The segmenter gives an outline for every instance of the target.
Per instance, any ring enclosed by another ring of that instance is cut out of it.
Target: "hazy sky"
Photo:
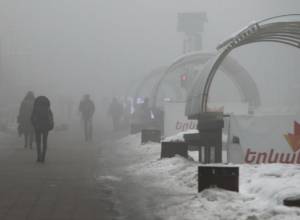
[[[88,92],[95,94],[115,93],[117,96],[122,87],[126,87],[132,79],[146,74],[158,66],[168,64],[181,54],[183,35],[176,32],[177,12],[191,12],[206,11],[209,22],[205,25],[204,42],[204,50],[213,51],[218,43],[252,21],[281,14],[296,13],[300,11],[300,1],[296,0],[174,0],[34,0],[0,0],[0,30],[1,74],[12,77],[14,84],[24,90],[34,88],[42,92],[55,90],[56,93],[80,93]],[[256,61],[249,62],[241,61],[255,70]],[[292,71],[296,69],[294,61],[292,61]],[[251,55],[256,58],[255,49]],[[241,54],[241,57],[246,57],[250,54]]]

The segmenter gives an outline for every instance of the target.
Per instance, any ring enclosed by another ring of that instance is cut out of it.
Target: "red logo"
[[[300,124],[298,122],[294,121],[294,134],[289,133],[284,135],[285,138],[288,143],[294,152],[298,151],[300,148]]]

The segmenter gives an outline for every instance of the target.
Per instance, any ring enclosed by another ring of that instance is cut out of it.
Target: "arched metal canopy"
[[[132,95],[133,99],[136,104],[137,99],[143,96],[147,97],[151,100],[153,99],[152,96],[153,87],[155,87],[158,82],[161,78],[165,72],[167,68],[166,66],[162,66],[155,69],[154,69],[141,79],[137,85],[135,87],[133,91],[134,91]],[[165,88],[172,92],[176,98],[181,98],[182,100],[182,92],[181,94],[180,89],[176,84],[175,86],[172,82],[166,81],[164,83]],[[147,86],[149,90],[149,86],[150,84],[150,89],[149,94],[144,94],[143,91]]]
[[[228,59],[224,60],[231,51],[236,48],[247,44],[261,42],[273,42],[280,43],[300,48],[300,14],[293,14],[291,15],[283,15],[270,18],[257,22],[253,23],[242,30],[222,43],[216,48],[220,51],[216,57],[211,60],[205,67],[194,83],[191,90],[189,91],[186,106],[186,110],[185,114],[191,118],[196,115],[206,112],[207,108],[208,95],[212,81],[218,68]]]
[[[242,101],[248,102],[250,106],[256,107],[260,105],[260,96],[256,84],[249,74],[237,61],[232,58],[228,57],[220,67],[223,72],[228,76],[237,88],[241,97]],[[153,106],[157,105],[156,104],[158,93],[159,93],[161,84],[169,74],[180,68],[185,67],[189,65],[203,65],[207,63],[217,55],[213,53],[203,52],[194,52],[186,55],[182,56],[177,59],[167,68],[165,72],[160,79],[155,88],[151,97],[153,102]]]
[[[158,78],[159,79],[166,69],[168,67],[162,66],[153,70],[142,79],[139,83],[135,90],[133,96],[135,101],[140,95],[142,90],[148,82],[154,78]]]

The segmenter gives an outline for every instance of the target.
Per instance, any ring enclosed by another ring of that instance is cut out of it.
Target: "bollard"
[[[195,149],[199,151],[199,162],[202,163],[221,163],[222,161],[222,141],[220,141],[220,136],[223,135],[219,132],[203,132],[201,133],[184,134],[184,139],[186,143],[190,146],[193,146],[192,150],[196,150]]]
[[[204,112],[204,113],[188,116],[189,119],[197,119],[198,121],[197,128],[200,133],[185,134],[184,137],[185,142],[192,146],[198,146],[199,154],[199,160],[204,156],[203,161],[201,160],[198,162],[211,163],[222,163],[222,130],[224,126],[224,122],[223,118],[224,116],[222,112]],[[203,153],[201,152],[203,147]],[[213,154],[213,160],[211,159]]]
[[[142,129],[141,136],[141,143],[145,143],[150,141],[159,143],[161,139],[161,132],[159,130],[153,129]]]
[[[239,167],[215,166],[199,166],[198,169],[198,192],[200,192],[205,189],[215,187],[238,192],[239,190]]]
[[[174,157],[176,154],[187,158],[188,156],[188,145],[184,142],[161,142],[161,158],[167,158]]]
[[[300,195],[297,196],[289,197],[283,200],[283,204],[286,206],[295,207],[300,207]]]

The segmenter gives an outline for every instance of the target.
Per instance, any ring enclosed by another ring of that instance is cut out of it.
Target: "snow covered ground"
[[[300,195],[300,166],[296,165],[271,164],[253,165],[238,165],[240,168],[240,191],[239,193],[218,189],[209,189],[205,190],[200,193],[197,192],[197,169],[198,163],[192,160],[188,160],[179,156],[168,159],[160,159],[160,144],[154,143],[140,144],[140,134],[128,136],[113,143],[119,154],[129,160],[123,171],[132,178],[140,180],[144,187],[160,189],[160,195],[154,194],[151,197],[153,206],[148,211],[155,215],[155,219],[172,220],[190,220],[201,219],[214,220],[218,219],[229,220],[233,219],[242,220],[259,220],[263,219],[300,220],[300,208],[293,208],[282,206],[283,199],[289,196]]]

